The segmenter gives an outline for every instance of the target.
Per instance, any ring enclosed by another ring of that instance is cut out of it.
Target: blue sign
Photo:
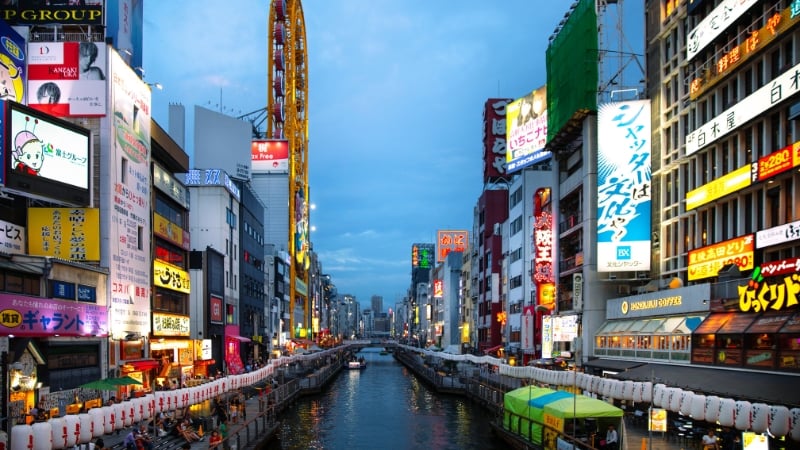
[[[96,287],[83,285],[77,285],[77,297],[78,301],[96,303]]]

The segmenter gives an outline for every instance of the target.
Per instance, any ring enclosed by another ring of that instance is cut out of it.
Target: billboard
[[[483,120],[483,136],[484,158],[483,183],[499,179],[505,179],[506,173],[506,109],[511,99],[487,99],[484,105]]]
[[[27,232],[25,227],[9,222],[0,219],[0,229],[4,231],[0,235],[0,251],[7,254],[24,254],[27,252],[26,241]]]
[[[688,251],[688,280],[693,281],[717,276],[720,269],[725,265],[736,264],[742,272],[752,269],[754,265],[754,234],[750,234],[740,237]]]
[[[66,25],[104,25],[103,10],[104,0],[83,0],[79,2],[55,1],[46,2],[39,0],[19,0],[2,2],[4,6],[0,6],[0,17],[11,25],[51,25],[55,23]]]
[[[715,179],[710,182],[686,193],[685,202],[685,208],[687,212],[708,203],[745,188],[751,185],[751,174],[752,166],[748,164],[721,177]]]
[[[28,208],[28,228],[29,255],[47,256],[76,261],[100,261],[100,249],[99,245],[100,235],[100,214],[98,208]]]
[[[0,293],[0,334],[30,337],[63,336],[91,336],[104,337],[108,335],[107,307],[91,303],[26,296],[19,294]]]
[[[468,231],[464,230],[437,230],[436,259],[436,263],[443,262],[451,251],[466,253],[469,245],[468,236]]]
[[[221,168],[233,178],[245,180],[250,180],[251,156],[252,125],[248,122],[214,111],[195,105],[194,112],[195,127],[194,138],[195,147],[193,160],[195,168]]]
[[[6,102],[8,109],[7,113],[6,166],[6,188],[24,196],[53,198],[70,204],[85,205],[90,201],[89,183],[91,171],[90,131],[72,123],[51,117],[14,102]]]
[[[116,0],[107,2],[106,8],[105,33],[106,39],[112,38],[113,46],[121,52],[120,56],[127,62],[130,67],[143,67],[143,0]]]
[[[547,138],[547,89],[544,85],[526,96],[512,102],[507,106],[506,115],[506,167],[507,173],[512,173],[525,167],[546,159],[553,155],[544,149]]]
[[[151,119],[151,90],[123,60],[117,53],[112,51],[110,55],[110,101],[112,112],[101,121],[101,140],[105,157],[101,166],[100,205],[107,211],[102,219],[102,235],[107,238],[104,242],[104,264],[109,270],[110,302],[109,320],[113,336],[124,336],[132,331],[147,336],[151,330],[150,309],[150,296],[153,267],[150,254],[151,209],[150,205]]]
[[[741,16],[751,7],[759,2],[759,0],[724,0],[695,27],[688,34],[686,39],[687,45],[687,61],[691,61],[696,55],[712,42],[718,36],[724,33],[728,27],[732,26],[740,16]]]
[[[251,144],[251,173],[288,173],[289,165],[289,149],[287,140],[253,140]]]
[[[595,0],[578,0],[569,17],[558,33],[551,41],[546,51],[548,130],[548,143],[575,117],[581,117],[597,109],[597,90],[599,80],[597,14],[595,8]]]
[[[26,59],[25,42],[24,38],[11,28],[7,23],[0,21],[0,83],[3,87],[2,95],[0,95],[0,99],[15,101],[19,103],[25,103],[26,99],[26,93],[25,84],[27,76],[26,73]]]
[[[99,117],[106,114],[107,47],[104,43],[86,42],[34,42],[28,44],[28,106],[56,117]]]
[[[597,191],[598,200],[597,225],[597,272],[645,271],[650,269],[651,231],[651,112],[650,99],[604,104],[598,111]]]
[[[433,267],[434,263],[433,263],[435,248],[434,244],[422,244],[418,243],[412,245],[412,256],[411,260],[412,264],[412,269],[429,269]]]

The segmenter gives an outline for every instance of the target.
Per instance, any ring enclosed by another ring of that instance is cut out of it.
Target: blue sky
[[[545,52],[548,39],[573,1],[551,0],[303,0],[308,52],[309,84],[309,170],[311,201],[317,206],[310,219],[316,228],[311,238],[326,273],[331,274],[340,294],[350,293],[366,304],[372,295],[383,295],[385,308],[401,300],[410,284],[410,252],[412,243],[435,242],[436,229],[472,229],[472,212],[482,188],[482,112],[485,99],[499,97],[518,98],[545,84]],[[166,129],[168,103],[182,103],[189,112],[197,104],[235,117],[264,107],[267,101],[267,0],[232,0],[224,3],[208,0],[145,1],[144,57],[145,81],[162,84],[165,89],[153,93],[153,117]]]

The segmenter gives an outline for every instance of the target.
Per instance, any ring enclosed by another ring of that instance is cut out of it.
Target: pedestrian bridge
[[[363,339],[359,340],[345,340],[342,342],[346,345],[355,347],[359,348],[369,347],[392,348],[396,348],[398,345],[398,341],[389,339]]]

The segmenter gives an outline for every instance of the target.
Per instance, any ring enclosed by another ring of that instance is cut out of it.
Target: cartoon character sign
[[[10,58],[7,55],[0,53],[0,100],[10,100],[20,102],[24,99],[24,92],[23,67],[18,65]]]
[[[44,160],[44,144],[33,132],[26,129],[17,133],[14,139],[14,147],[12,153],[13,170],[16,172],[34,176],[38,175],[41,170]],[[33,129],[38,124],[38,120],[34,120]],[[25,119],[30,121],[30,118]]]

